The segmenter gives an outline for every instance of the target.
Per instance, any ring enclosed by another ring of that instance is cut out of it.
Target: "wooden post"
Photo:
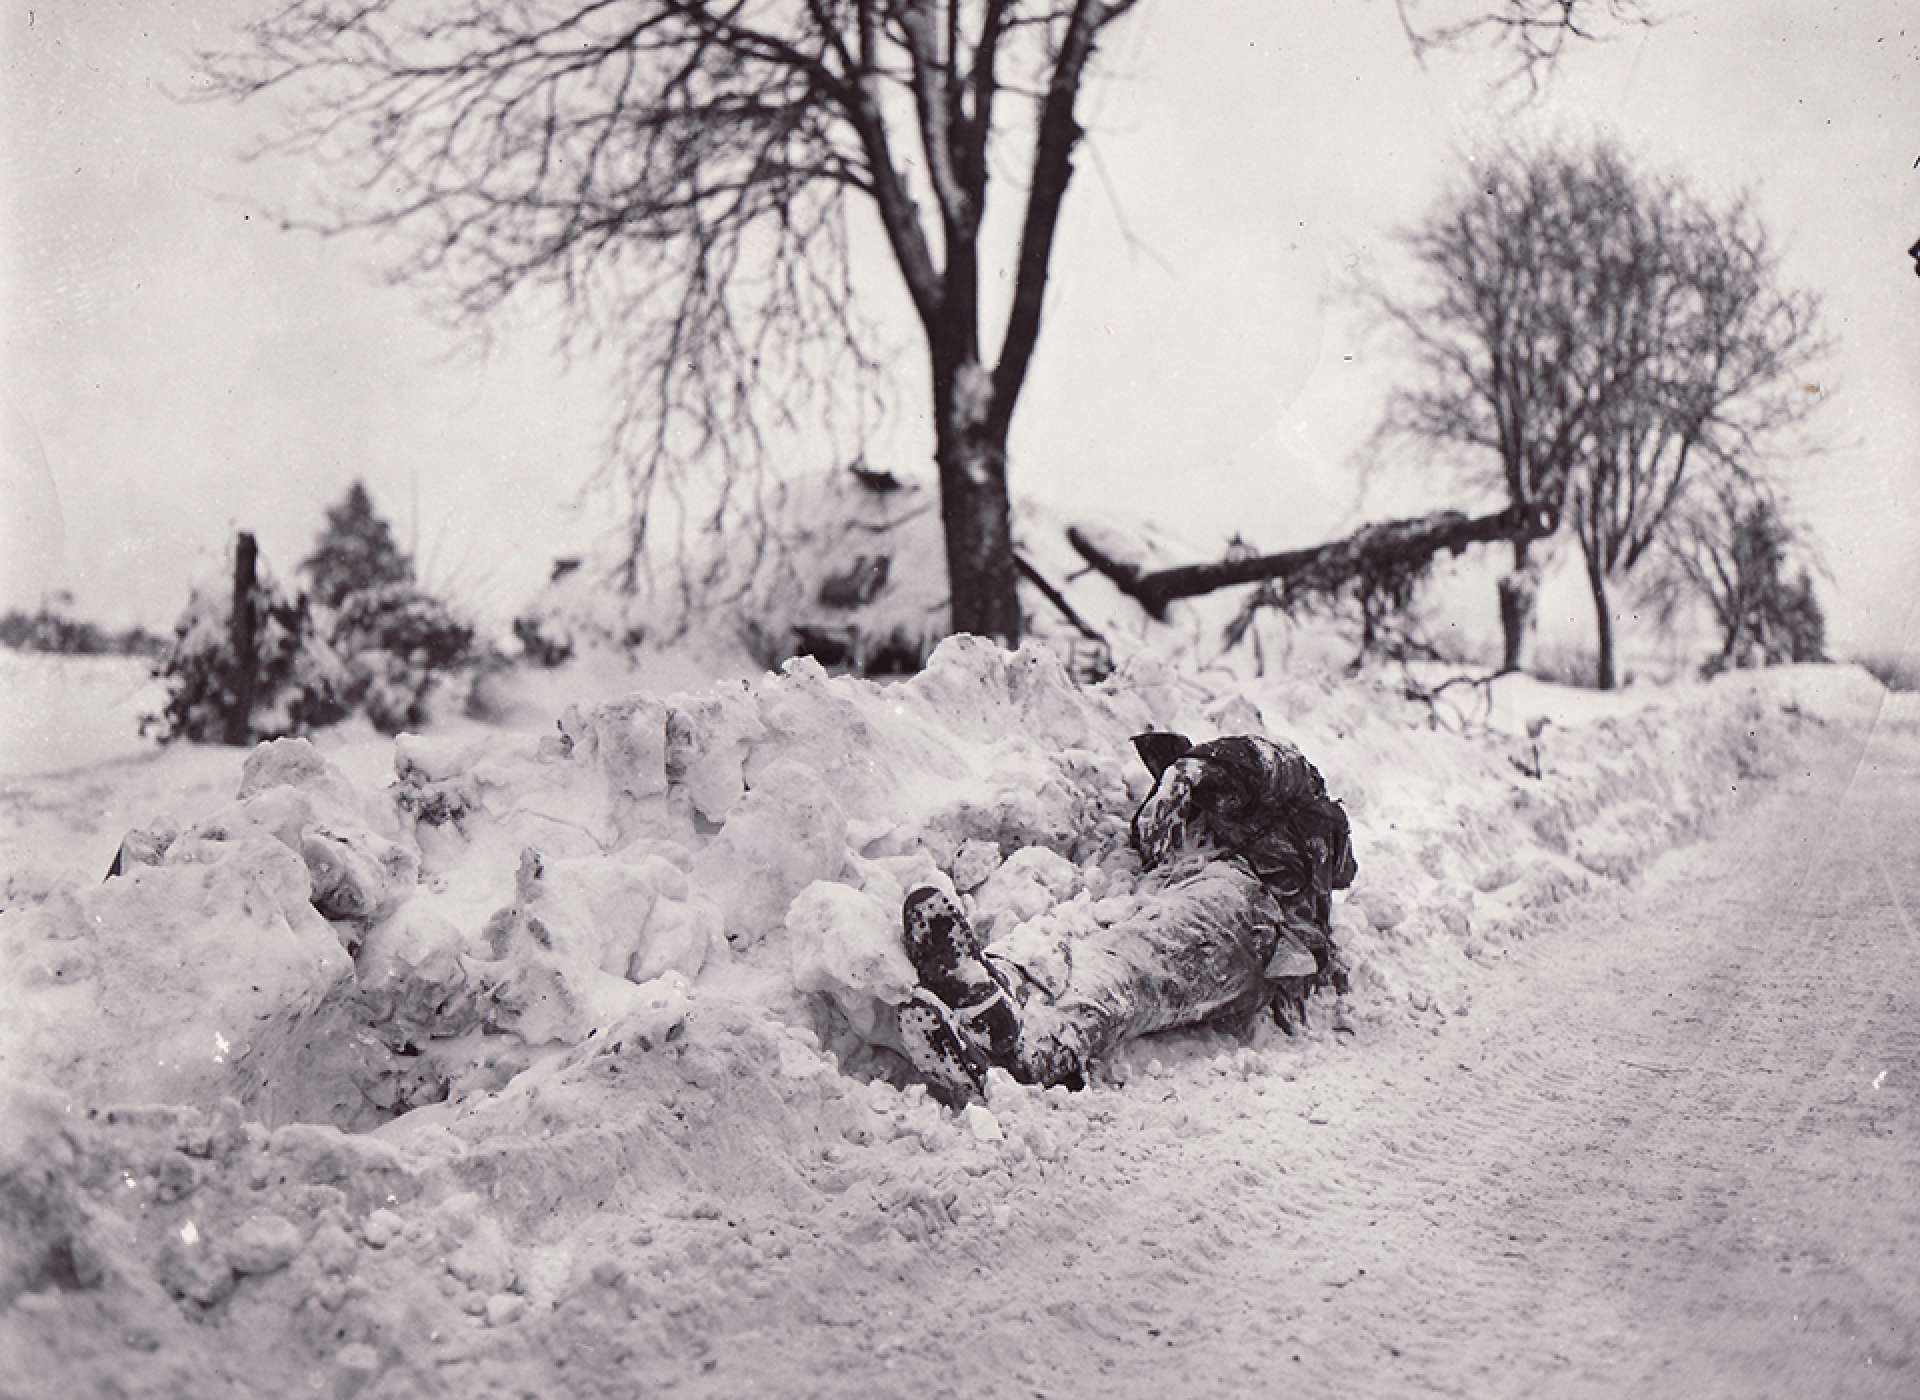
[[[225,743],[236,746],[248,745],[251,735],[250,719],[258,670],[258,621],[255,608],[258,549],[255,538],[250,532],[238,533],[236,545],[230,630],[230,644],[233,666],[230,688],[233,702],[226,716]]]

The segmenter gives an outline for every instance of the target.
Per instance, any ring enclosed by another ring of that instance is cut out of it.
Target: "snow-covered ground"
[[[150,679],[150,664],[139,658],[108,656],[59,656],[0,648],[0,776],[46,773],[102,764],[151,752],[154,746],[140,737],[137,727],[141,713],[159,706],[163,691]]]
[[[954,641],[898,685],[830,677],[812,664],[699,692],[582,698],[556,725],[503,734],[469,725],[395,744],[359,730],[255,751],[143,750],[102,712],[134,709],[137,672],[10,659],[8,702],[58,716],[6,755],[0,835],[8,875],[0,931],[0,1347],[36,1393],[415,1395],[705,1393],[1085,1392],[1103,1371],[1165,1354],[1212,1393],[1313,1375],[1354,1385],[1361,1341],[1311,1328],[1314,1300],[1430,1235],[1342,1214],[1354,1252],[1311,1228],[1331,1182],[1380,1181],[1379,1206],[1462,1220],[1498,1165],[1481,1151],[1467,1168],[1397,1134],[1427,1132],[1465,1151],[1447,1108],[1461,1091],[1420,1053],[1517,1011],[1535,1021],[1531,1055],[1554,1045],[1556,983],[1605,984],[1588,947],[1633,883],[1751,797],[1860,758],[1863,735],[1902,745],[1915,722],[1857,669],[1802,668],[1606,698],[1512,679],[1444,724],[1393,677],[1202,678],[1138,659],[1101,687],[1076,686],[1053,655]],[[990,936],[1051,940],[1123,914],[1134,874],[1123,823],[1144,788],[1127,736],[1170,726],[1197,737],[1262,729],[1298,740],[1351,810],[1362,874],[1335,919],[1355,965],[1354,992],[1303,1037],[1179,1034],[1137,1046],[1080,1095],[994,1082],[987,1104],[953,1116],[910,1082],[889,1042],[909,975],[896,935],[900,894],[923,879],[956,887]],[[1431,1357],[1393,1373],[1478,1393],[1537,1393]],[[1365,1346],[1393,1348],[1392,1294],[1366,1324]],[[1688,955],[1640,928],[1636,967]],[[1473,1316],[1434,1300],[1421,1345]],[[98,879],[129,828],[129,874]],[[1527,1090],[1524,1059],[1483,1108]]]

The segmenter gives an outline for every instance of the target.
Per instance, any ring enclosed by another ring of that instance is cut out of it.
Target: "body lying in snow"
[[[1347,819],[1312,763],[1294,746],[1246,735],[1193,744],[1181,735],[1154,733],[1133,740],[1156,784],[1131,821],[1131,841],[1147,873],[1139,915],[1070,944],[1067,976],[1050,986],[1001,947],[980,947],[961,910],[941,890],[923,886],[906,897],[904,940],[921,985],[899,1015],[902,1042],[938,1098],[955,1105],[981,1089],[987,1068],[998,1066],[1026,1083],[1081,1085],[1089,1065],[1134,1037],[1183,1026],[1244,1025],[1265,1008],[1289,1031],[1316,988],[1346,989],[1346,969],[1331,936],[1331,893],[1349,886],[1357,873]]]

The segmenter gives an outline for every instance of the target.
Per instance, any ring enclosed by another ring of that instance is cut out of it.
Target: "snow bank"
[[[127,874],[99,885],[71,881],[0,919],[0,971],[17,1007],[0,1028],[0,1073],[49,1081],[80,1105],[132,1100],[212,1102],[229,1093],[270,1122],[318,1119],[358,1130],[414,1108],[486,1092],[609,1027],[718,993],[741,998],[810,1033],[860,1074],[894,1072],[892,1012],[911,987],[896,924],[903,894],[928,881],[960,896],[984,936],[1012,938],[1042,962],[1065,940],[1126,916],[1138,865],[1126,845],[1126,819],[1147,785],[1127,738],[1147,728],[1284,733],[1312,754],[1352,813],[1362,875],[1338,914],[1359,983],[1351,1020],[1471,999],[1471,962],[1536,929],[1541,912],[1602,880],[1623,879],[1762,776],[1814,714],[1859,714],[1878,690],[1866,677],[1826,667],[1722,680],[1657,705],[1629,696],[1579,723],[1528,715],[1541,687],[1499,697],[1521,733],[1472,737],[1432,728],[1386,685],[1308,680],[1215,690],[1156,663],[1136,663],[1102,686],[1078,686],[1051,652],[954,639],[914,679],[892,686],[831,676],[806,659],[755,682],[571,708],[547,738],[400,739],[393,785],[377,794],[354,783],[303,740],[264,744],[248,759],[235,800],[184,829],[137,832],[124,847]]]
[[[1261,728],[1300,741],[1352,812],[1361,877],[1335,914],[1354,966],[1354,993],[1303,1042],[1197,1033],[1164,1037],[1106,1068],[1109,1082],[1172,1074],[1291,1075],[1345,1032],[1460,1015],[1507,945],[1555,930],[1579,893],[1622,879],[1761,783],[1822,726],[1866,724],[1883,694],[1862,672],[1826,667],[1730,676],[1659,698],[1607,700],[1537,725],[1558,694],[1532,688],[1501,695],[1503,727],[1466,734],[1439,728],[1386,681],[1282,680],[1236,687],[1137,662],[1100,687],[1077,686],[1049,651],[1004,652],[964,638],[942,645],[924,674],[893,686],[831,676],[805,660],[750,683],[574,707],[546,737],[401,738],[385,789],[354,780],[303,740],[260,746],[225,806],[129,842],[130,873],[102,884],[70,881],[0,919],[0,1220],[0,1348],[68,1393],[298,1386],[331,1395],[445,1393],[520,1370],[538,1390],[566,1358],[615,1335],[637,1355],[696,1349],[772,1276],[843,1238],[882,1268],[891,1250],[995,1213],[1106,1107],[1112,1092],[1033,1091],[996,1075],[986,1104],[952,1116],[907,1082],[888,1044],[911,979],[897,936],[900,897],[922,880],[954,890],[983,929],[1045,959],[1072,935],[1126,916],[1135,874],[1124,822],[1147,784],[1126,740],[1150,726],[1208,735]]]

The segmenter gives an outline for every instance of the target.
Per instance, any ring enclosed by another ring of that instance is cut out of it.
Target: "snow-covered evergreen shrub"
[[[256,656],[245,740],[299,735],[360,710],[385,733],[422,724],[430,694],[448,675],[470,669],[480,660],[473,629],[440,600],[413,583],[412,562],[394,544],[388,524],[375,513],[364,488],[357,482],[340,505],[330,508],[314,552],[301,566],[313,583],[313,594],[291,599],[257,557],[255,567]],[[169,697],[163,714],[146,718],[142,728],[168,739],[226,740],[247,680],[233,651],[231,583],[217,578],[196,587],[176,628],[176,640],[154,673],[168,683]]]
[[[257,564],[252,604],[257,623],[251,706],[245,742],[300,734],[345,717],[352,684],[346,666],[319,634],[306,598],[290,599],[261,559]],[[181,739],[220,743],[228,738],[228,718],[237,704],[244,677],[232,646],[232,584],[222,575],[196,585],[176,626],[173,644],[155,666],[154,675],[166,683],[167,699],[161,713],[144,717],[141,729],[165,742]]]
[[[311,555],[299,566],[311,581],[313,598],[326,607],[339,609],[353,592],[382,586],[412,583],[413,563],[393,538],[389,523],[377,513],[363,483],[355,481],[341,503],[326,510],[326,520]]]
[[[444,678],[468,665],[475,657],[474,630],[455,616],[446,604],[410,583],[389,582],[347,593],[332,619],[330,637],[334,650],[345,659],[351,679],[351,701],[378,728],[389,734],[420,725],[426,717],[428,696]]]

